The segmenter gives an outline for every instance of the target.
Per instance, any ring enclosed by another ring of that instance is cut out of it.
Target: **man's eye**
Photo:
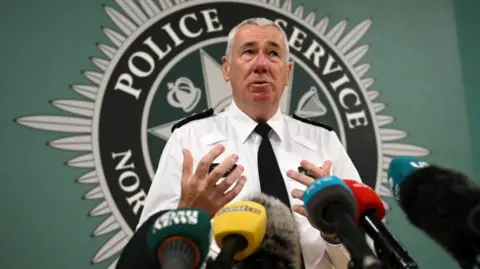
[[[252,49],[248,49],[244,51],[244,54],[253,54],[253,50]]]
[[[271,51],[270,54],[274,56],[278,57],[279,55],[277,51]]]

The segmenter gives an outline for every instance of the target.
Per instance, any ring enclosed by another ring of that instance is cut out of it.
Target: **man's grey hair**
[[[247,25],[269,26],[273,26],[276,28],[281,32],[284,39],[284,43],[286,50],[285,57],[286,55],[286,61],[288,61],[289,57],[289,52],[288,39],[286,34],[284,30],[277,24],[273,21],[265,18],[257,17],[253,17],[255,18],[250,18],[243,21],[237,25],[229,32],[226,51],[226,55],[228,59],[231,59],[232,55],[232,48],[235,41],[235,38],[237,30],[242,26]]]

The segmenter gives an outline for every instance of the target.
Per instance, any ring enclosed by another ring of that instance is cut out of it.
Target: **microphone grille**
[[[274,268],[281,268],[277,266],[285,265],[289,267],[285,268],[301,268],[301,255],[300,238],[297,227],[296,221],[294,220],[293,213],[281,200],[264,194],[258,194],[250,197],[248,200],[259,203],[265,207],[267,214],[267,225],[265,237],[259,250],[258,256],[267,255],[273,259],[279,261]]]

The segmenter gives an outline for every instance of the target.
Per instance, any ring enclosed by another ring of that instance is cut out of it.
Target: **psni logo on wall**
[[[358,44],[373,23],[369,18],[349,26],[346,20],[331,22],[329,17],[317,18],[318,14],[304,12],[303,6],[293,7],[291,1],[253,1],[241,0],[145,1],[119,1],[119,7],[104,7],[117,29],[102,28],[111,43],[97,45],[103,57],[91,57],[98,70],[83,72],[89,83],[71,86],[79,95],[79,100],[54,100],[51,104],[72,116],[48,115],[35,115],[16,119],[17,123],[37,129],[70,134],[48,143],[53,148],[78,152],[78,157],[68,161],[68,166],[87,170],[78,182],[92,185],[92,189],[83,198],[100,202],[91,212],[91,216],[108,216],[93,232],[94,237],[114,232],[112,237],[93,256],[93,263],[102,262],[118,254],[133,234],[161,154],[173,124],[189,114],[213,107],[216,112],[223,110],[231,100],[231,87],[223,79],[220,66],[220,60],[225,51],[228,32],[238,23],[250,17],[266,17],[276,21],[287,32],[291,54],[292,69],[289,86],[281,101],[281,108],[284,113],[297,115],[328,124],[335,129],[365,183],[384,196],[391,196],[385,170],[393,157],[398,155],[425,156],[430,152],[424,148],[397,142],[408,134],[404,131],[388,128],[395,118],[384,113],[385,105],[377,101],[380,93],[373,88],[374,79],[368,75],[371,65],[362,61],[370,46]],[[116,260],[108,267],[114,268]]]

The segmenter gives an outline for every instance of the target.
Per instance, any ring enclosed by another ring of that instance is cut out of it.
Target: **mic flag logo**
[[[388,174],[387,172],[388,178],[388,184],[395,200],[399,202],[399,198],[401,183],[408,175],[412,173],[416,170],[429,166],[427,162],[413,157],[407,156],[403,156],[394,159],[389,165]]]
[[[155,221],[153,233],[157,230],[160,230],[167,227],[172,225],[185,224],[194,225],[198,224],[198,211],[196,210],[179,210],[177,211],[170,211],[166,213],[161,216]]]
[[[418,162],[410,162],[410,165],[415,168],[420,169],[418,168],[423,168],[428,166],[430,165],[426,162],[424,161],[420,161]]]
[[[336,132],[358,170],[364,182],[383,196],[391,196],[385,170],[393,156],[404,155],[420,157],[429,155],[429,150],[423,147],[402,143],[397,140],[407,137],[408,132],[388,127],[395,119],[386,113],[386,105],[379,101],[380,92],[374,88],[375,79],[369,74],[371,64],[363,60],[371,47],[361,41],[372,25],[372,18],[366,18],[355,24],[343,19],[337,21],[324,15],[306,11],[303,6],[294,6],[291,0],[260,1],[242,0],[199,0],[195,1],[149,0],[116,1],[116,6],[104,5],[104,10],[115,26],[101,28],[110,42],[97,44],[99,55],[91,58],[96,70],[82,70],[86,83],[70,85],[79,98],[53,100],[51,104],[69,115],[34,115],[16,118],[16,123],[36,129],[62,133],[60,138],[47,142],[53,148],[78,153],[65,163],[68,167],[85,169],[85,173],[76,180],[91,187],[83,199],[99,201],[89,214],[93,217],[106,216],[93,232],[93,236],[112,235],[96,253],[92,253],[92,263],[97,264],[113,258],[109,268],[115,268],[118,255],[134,232],[163,148],[171,133],[171,126],[189,114],[211,108],[218,112],[224,110],[231,101],[231,85],[223,80],[220,61],[225,51],[228,33],[237,24],[250,17],[270,17],[286,31],[290,46],[292,70],[287,89],[281,99],[281,110],[287,114],[295,114],[331,126]]]

